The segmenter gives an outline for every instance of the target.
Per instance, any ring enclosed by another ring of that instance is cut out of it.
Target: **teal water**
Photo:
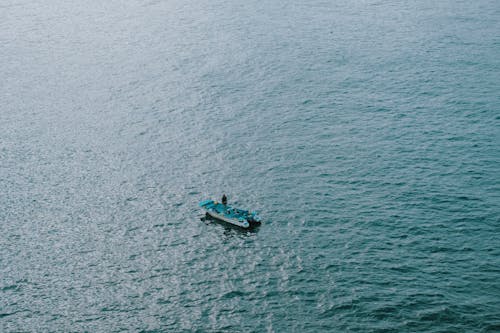
[[[274,1],[90,1],[82,2],[3,0],[0,9],[0,332],[136,331],[153,332],[500,332],[500,6],[498,1]],[[202,221],[198,201],[217,197],[226,192],[232,204],[259,211],[265,224],[251,233]]]

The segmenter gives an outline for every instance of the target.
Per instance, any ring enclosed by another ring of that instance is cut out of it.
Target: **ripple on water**
[[[404,332],[498,332],[500,259],[498,247],[500,203],[498,124],[498,23],[494,1],[439,3],[424,1],[410,3],[389,1],[284,3],[200,1],[195,6],[183,2],[58,3],[56,7],[41,3],[7,1],[0,27],[2,43],[0,142],[0,331],[285,332],[385,331]],[[261,211],[263,226],[250,232],[203,220],[198,201],[226,193],[234,204]]]

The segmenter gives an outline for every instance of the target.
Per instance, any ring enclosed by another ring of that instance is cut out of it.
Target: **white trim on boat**
[[[249,222],[245,220],[246,221],[240,221],[236,219],[232,219],[227,217],[223,215],[210,210],[207,210],[207,213],[211,216],[217,219],[239,226],[243,228],[249,228],[250,226]]]

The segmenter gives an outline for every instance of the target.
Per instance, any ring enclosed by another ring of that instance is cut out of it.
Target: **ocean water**
[[[500,3],[496,0],[460,1],[361,0],[261,1],[220,0],[180,1],[45,1],[3,0],[0,9],[0,332],[500,332]],[[239,207],[258,210],[264,221],[260,228],[247,232],[202,219],[198,201],[223,195]]]

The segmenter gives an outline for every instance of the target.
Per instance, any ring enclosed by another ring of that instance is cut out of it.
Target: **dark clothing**
[[[227,198],[225,194],[223,194],[222,199],[223,200],[221,200],[223,205],[227,205]]]

